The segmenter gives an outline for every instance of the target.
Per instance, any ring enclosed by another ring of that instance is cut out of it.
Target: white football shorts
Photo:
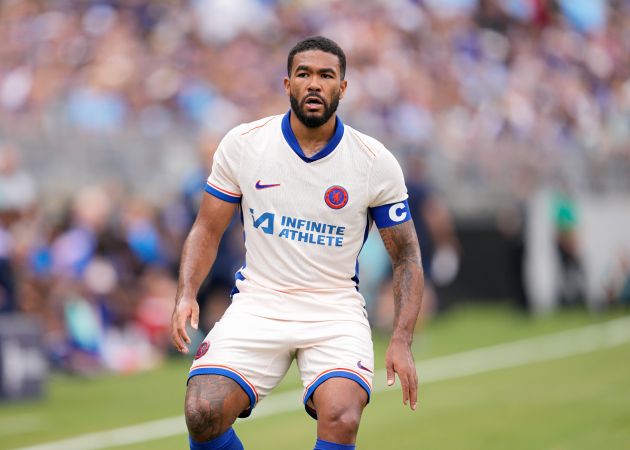
[[[272,319],[249,314],[229,307],[221,320],[217,322],[199,347],[191,368],[188,379],[198,375],[212,374],[225,376],[235,381],[247,394],[250,400],[250,407],[239,416],[247,418],[256,404],[271,392],[281,381],[294,359],[296,359],[304,388],[303,402],[308,413],[316,419],[316,412],[306,404],[320,384],[331,378],[340,377],[354,380],[368,393],[368,403],[371,394],[373,373],[373,347],[370,327],[363,322],[344,320],[303,322]]]

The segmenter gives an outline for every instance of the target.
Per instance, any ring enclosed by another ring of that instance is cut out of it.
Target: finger
[[[177,331],[177,322],[176,311],[174,311],[171,320],[170,334],[172,343],[177,350],[180,351],[181,345]]]
[[[191,341],[187,333],[186,329],[186,325],[188,320],[191,316],[191,310],[187,309],[180,317],[178,321],[178,333],[186,344],[190,345]]]
[[[411,378],[410,389],[410,403],[411,409],[415,411],[417,406],[418,379],[416,371],[414,370]]]
[[[184,342],[183,347],[184,347],[186,352],[188,350],[186,346],[191,344],[191,340],[186,331],[185,327],[183,327],[177,330],[180,337]]]
[[[171,333],[171,338],[173,343],[175,347],[178,351],[182,352],[183,348],[183,344],[181,340],[175,327],[174,327]]]
[[[398,372],[398,376],[401,383],[403,398],[403,404],[406,406],[409,399],[409,379],[407,374],[405,373]]]
[[[192,328],[196,330],[198,329],[199,317],[199,308],[197,305],[195,308],[194,306],[191,315],[191,324]]]
[[[185,327],[186,323],[186,319],[179,319],[176,327],[176,331],[177,339],[179,346],[178,350],[183,353],[188,353],[188,349],[186,344],[190,345],[191,342],[189,336],[187,335]]]
[[[390,360],[386,362],[387,383],[388,386],[392,386],[394,384],[395,378],[393,364]]]

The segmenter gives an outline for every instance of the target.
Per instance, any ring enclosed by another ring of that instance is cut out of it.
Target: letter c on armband
[[[405,211],[405,204],[402,202],[392,205],[389,209],[389,217],[392,221],[397,222],[399,222],[405,219],[407,215],[407,211]],[[399,212],[402,211],[402,213]]]

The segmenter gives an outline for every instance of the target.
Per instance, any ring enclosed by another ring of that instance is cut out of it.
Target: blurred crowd
[[[158,137],[182,128],[213,142],[235,124],[286,111],[289,106],[282,87],[288,48],[306,35],[323,34],[336,40],[347,53],[349,87],[341,107],[344,121],[384,141],[402,160],[420,155],[435,164],[438,188],[457,189],[460,209],[475,207],[462,189],[472,185],[493,186],[522,203],[536,183],[562,175],[566,182],[592,191],[630,188],[630,0],[313,0],[292,1],[270,0],[3,0],[0,7],[0,311],[24,310],[44,323],[46,347],[54,364],[80,373],[106,368],[128,372],[156,364],[168,350],[168,325],[175,291],[179,251],[194,217],[210,162],[211,149],[195,173],[187,173],[178,190],[153,203],[116,182],[82,187],[52,210],[39,200],[55,189],[48,174],[20,167],[20,143],[28,136],[50,136],[52,124],[73,132],[123,139],[130,129]],[[241,238],[238,224],[231,227],[221,251],[223,258],[201,293],[209,325],[224,308],[235,268],[240,267]],[[427,208],[435,210],[421,234],[448,242],[448,252],[458,247],[442,203],[427,200]],[[447,275],[453,272],[453,255],[441,253]],[[429,194],[422,179],[415,190],[420,200]],[[375,279],[387,281],[387,270],[374,266]],[[365,298],[374,297],[375,285]]]
[[[160,208],[114,184],[88,187],[78,191],[57,214],[46,213],[35,195],[35,180],[20,166],[19,156],[14,147],[0,146],[0,313],[22,312],[35,319],[42,327],[45,345],[53,366],[76,373],[89,374],[104,368],[124,372],[149,368],[159,363],[170,349],[170,317],[175,296],[179,253],[195,216],[205,183],[205,170],[191,175],[182,186],[181,190]],[[235,221],[228,229],[219,250],[220,263],[212,271],[199,296],[203,307],[202,327],[207,330],[219,318],[227,304],[235,272],[242,263],[242,233]]]
[[[221,0],[35,0],[31,1],[7,0],[0,4],[0,108],[6,128],[35,130],[52,120],[91,132],[112,132],[131,128],[159,134],[184,125],[218,135],[235,124],[288,109],[281,81],[286,72],[286,51],[303,36],[320,33],[335,38],[348,54],[350,88],[343,103],[345,121],[378,137],[400,152],[424,148],[463,165],[467,181],[510,185],[511,173],[504,168],[527,166],[534,176],[553,177],[570,156],[578,155],[570,172],[579,174],[575,182],[595,184],[594,188],[607,188],[606,183],[629,184],[622,171],[628,168],[630,125],[630,3],[626,0],[424,0],[339,1]]]

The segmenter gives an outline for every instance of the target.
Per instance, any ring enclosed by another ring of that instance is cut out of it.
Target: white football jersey
[[[305,156],[291,128],[290,111],[284,115],[273,116],[234,128],[222,140],[214,156],[213,167],[206,186],[207,192],[227,202],[240,203],[245,238],[246,260],[244,266],[236,273],[232,307],[245,308],[252,314],[284,320],[366,320],[365,303],[358,291],[358,256],[373,221],[380,228],[400,224],[410,219],[406,189],[401,168],[394,157],[380,142],[345,125],[337,117],[335,133],[327,145],[312,157]]]

